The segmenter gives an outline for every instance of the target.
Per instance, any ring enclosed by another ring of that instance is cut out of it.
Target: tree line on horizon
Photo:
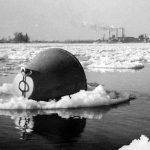
[[[0,43],[29,43],[30,41],[30,39],[27,33],[25,34],[24,34],[21,32],[15,32],[13,38],[12,38],[9,36],[8,38],[4,38],[0,39]]]
[[[36,40],[30,41],[30,38],[27,33],[25,34],[24,34],[21,32],[15,32],[13,35],[13,37],[10,37],[10,36],[7,38],[4,37],[0,39],[0,43],[30,43],[28,42],[33,43],[92,43],[96,42],[100,43],[103,42],[109,42],[107,43],[111,42],[107,39],[104,40],[103,38],[103,40],[99,39],[95,40],[91,39],[92,40],[88,39],[90,40],[62,40],[64,41],[56,40],[50,40],[52,41],[46,40]],[[139,38],[129,37],[125,37],[126,40],[129,40],[125,42],[128,42],[126,43],[131,42],[150,42],[150,41],[149,37],[145,36],[147,35],[145,34],[146,35],[142,34],[137,37]],[[114,34],[112,37],[112,39],[115,39],[116,41],[113,42],[118,42],[116,39]]]
[[[92,43],[96,41],[94,40],[63,40],[65,41],[55,40],[50,41],[44,40],[38,40],[30,41],[30,38],[27,33],[25,34],[24,34],[21,32],[15,32],[13,35],[13,37],[10,37],[10,36],[7,38],[4,37],[0,39],[0,43],[30,43],[28,42],[33,43]]]

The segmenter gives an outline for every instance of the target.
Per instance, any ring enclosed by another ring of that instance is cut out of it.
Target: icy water
[[[7,110],[0,110],[0,149],[18,150],[31,149],[59,149],[69,149],[106,150],[116,150],[125,145],[129,145],[134,139],[139,139],[142,134],[150,138],[150,76],[149,78],[150,70],[149,60],[150,44],[110,45],[52,45],[13,45],[9,44],[7,45],[1,45],[0,50],[1,54],[0,59],[0,107],[4,108],[5,99],[14,100],[12,96],[8,91],[8,86],[1,86],[5,83],[12,83],[14,77],[22,65],[26,65],[39,51],[51,47],[59,47],[68,49],[78,57],[84,68],[86,73],[87,81],[91,83],[98,83],[104,85],[105,89],[127,92],[136,96],[135,100],[125,102],[120,104],[103,106],[103,105],[97,107],[68,109],[52,109],[44,110],[46,109],[26,110],[11,110],[11,108],[15,106],[10,105]],[[128,71],[127,68],[135,68],[138,66],[145,66],[139,70],[130,69]],[[105,62],[98,62],[99,58],[105,60]],[[100,53],[104,56],[103,57],[96,55]],[[83,95],[78,95],[80,100]],[[102,50],[106,50],[103,55]],[[89,96],[94,96],[94,92]],[[124,52],[125,48],[128,50]],[[114,67],[113,64],[117,64]],[[119,69],[125,67],[125,69]],[[106,69],[104,70],[104,65]]]

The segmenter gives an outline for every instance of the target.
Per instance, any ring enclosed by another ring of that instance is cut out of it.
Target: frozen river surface
[[[0,126],[0,149],[86,149],[116,150],[122,147],[122,150],[126,150],[127,148],[122,146],[131,144],[127,147],[132,147],[137,150],[137,146],[142,146],[142,150],[150,145],[146,137],[150,138],[150,93],[149,95],[150,87],[150,64],[150,44],[142,43],[144,44],[1,44],[0,47]],[[61,99],[59,103],[53,102],[45,102],[38,103],[34,101],[15,96],[12,91],[12,82],[14,77],[21,67],[29,63],[39,52],[54,47],[63,48],[74,54],[80,61],[85,71],[88,82],[101,84],[96,88],[87,92],[86,91],[82,91],[73,95],[69,100],[67,96]],[[112,105],[113,101],[106,93],[105,89],[120,91],[130,93],[137,97],[135,100],[116,105]],[[71,107],[76,105],[76,109],[65,109]],[[141,140],[130,143],[135,139],[139,139],[141,136]],[[87,106],[90,108],[78,108],[81,106]],[[54,108],[66,108],[64,109],[52,109]],[[36,110],[25,110],[26,109],[34,109]],[[95,108],[91,106],[99,106]],[[15,109],[21,109],[16,111]]]

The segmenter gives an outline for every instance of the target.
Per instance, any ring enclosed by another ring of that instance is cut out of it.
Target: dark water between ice
[[[137,99],[123,104],[106,107],[93,108],[85,109],[83,108],[70,110],[58,110],[56,111],[52,110],[49,112],[38,112],[34,111],[26,112],[4,111],[0,110],[0,150],[6,149],[10,150],[15,149],[15,150],[34,149],[39,150],[44,149],[54,149],[58,150],[63,149],[72,150],[76,149],[83,150],[114,150],[118,149],[124,145],[128,145],[133,139],[137,139],[143,134],[150,138],[150,76],[149,78],[150,71],[150,67],[146,66],[143,70],[132,72],[121,73],[117,72],[111,73],[86,73],[88,82],[97,82],[103,84],[108,89],[113,89],[117,90],[126,91],[133,93],[137,96]],[[11,82],[13,74],[5,77],[0,75],[0,80],[4,82]],[[63,117],[64,112],[68,114],[72,114],[70,118],[66,117]],[[83,114],[88,118],[84,117],[76,116],[76,114]]]

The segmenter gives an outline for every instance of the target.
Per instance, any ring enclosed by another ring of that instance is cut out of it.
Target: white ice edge
[[[48,102],[42,101],[38,101],[21,97],[17,97],[17,96],[13,94],[13,89],[12,84],[10,84],[4,83],[0,88],[0,109],[6,110],[7,109],[18,109],[22,110],[33,109],[51,109],[70,108],[89,107],[91,107],[109,105],[120,103],[129,100],[129,94],[126,93],[121,97],[117,99],[111,99],[109,95],[106,92],[103,86],[100,85],[94,89],[90,91],[86,91],[82,90],[70,96],[63,96],[59,101],[51,100]]]
[[[150,150],[150,143],[149,138],[144,135],[141,135],[140,139],[136,139],[132,141],[129,145],[122,146],[119,150]]]

